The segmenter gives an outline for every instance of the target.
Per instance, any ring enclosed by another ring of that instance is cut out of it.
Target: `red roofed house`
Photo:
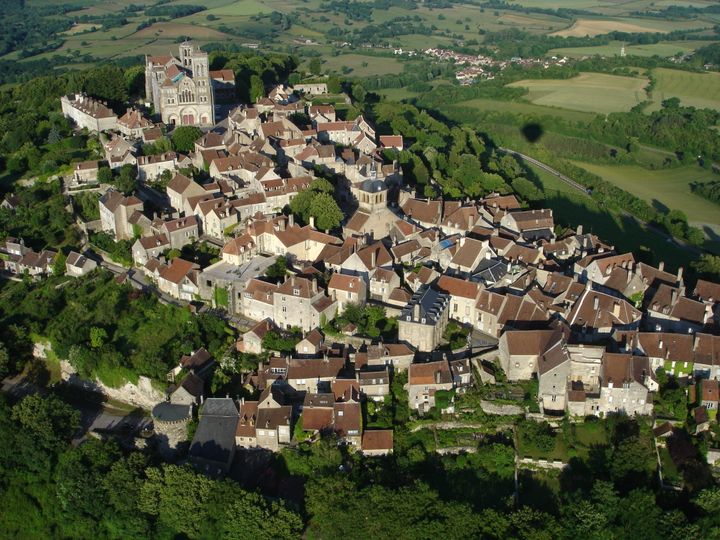
[[[330,280],[328,286],[328,293],[330,297],[338,303],[338,313],[343,313],[347,304],[364,305],[367,297],[365,281],[360,277],[341,274],[335,271]]]

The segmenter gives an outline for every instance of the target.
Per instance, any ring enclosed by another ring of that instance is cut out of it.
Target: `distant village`
[[[524,67],[535,67],[540,66],[546,69],[552,66],[566,66],[569,60],[567,57],[558,57],[528,58],[514,57],[509,60],[499,60],[483,55],[473,55],[461,53],[452,50],[429,48],[421,52],[426,56],[432,58],[450,62],[458,66],[467,66],[455,73],[456,80],[462,85],[469,85],[481,80],[493,80],[497,72],[502,71],[512,64]],[[393,54],[415,56],[418,52],[395,49]]]
[[[454,201],[421,198],[406,185],[398,162],[387,157],[409,145],[399,134],[380,135],[363,116],[341,119],[333,104],[327,104],[325,83],[277,85],[254,104],[234,106],[225,117],[216,117],[216,100],[235,91],[232,70],[209,71],[206,53],[184,42],[177,56],[149,56],[146,63],[147,99],[162,122],[155,123],[137,107],[120,116],[91,96],[78,94],[62,97],[62,112],[80,128],[100,135],[105,161],[79,162],[65,184],[69,190],[99,189],[100,219],[83,226],[132,243],[133,276],[172,302],[188,305],[201,302],[246,325],[235,346],[242,354],[270,354],[243,382],[254,400],[209,396],[209,380],[219,361],[203,349],[188,352],[168,374],[169,395],[152,410],[155,432],[162,436],[168,456],[185,444],[187,425],[199,410],[199,424],[189,445],[189,458],[207,473],[226,474],[238,449],[262,448],[275,452],[303,438],[335,433],[341,443],[370,456],[393,452],[393,429],[369,429],[363,425],[363,408],[370,402],[381,408],[395,375],[405,373],[408,408],[420,418],[433,409],[452,415],[456,397],[476,385],[493,385],[500,376],[509,381],[538,380],[538,417],[580,419],[617,412],[633,415],[654,415],[653,398],[659,389],[658,369],[678,379],[691,397],[698,433],[716,420],[720,367],[720,284],[699,280],[694,288],[686,288],[682,270],[672,273],[639,261],[578,226],[559,235],[551,209],[526,209],[514,195],[493,194],[479,200]],[[305,224],[283,210],[318,177],[336,178],[334,197],[346,213],[341,234],[318,229],[312,218]],[[329,323],[353,307],[377,306],[398,323],[394,339],[368,339],[353,324],[331,329]],[[9,239],[2,248],[4,271],[39,278],[51,272],[56,253],[31,251],[20,239]],[[140,154],[140,148],[183,124],[204,128],[191,153]],[[118,168],[132,165],[141,187],[129,196],[97,181],[100,167]],[[91,250],[67,256],[66,274],[79,277],[112,262],[106,254]],[[426,55],[451,59],[484,77],[505,66],[492,60],[428,48]],[[208,265],[164,254],[198,241],[219,249],[218,261]],[[280,336],[293,332],[302,335],[290,354],[265,349],[263,341],[270,332]],[[286,260],[287,274],[278,281],[265,274],[280,259]],[[465,329],[467,337],[451,346],[446,336],[449,325]],[[658,439],[672,433],[672,423],[656,422]],[[205,170],[209,179],[200,184],[184,171]],[[163,191],[152,186],[164,174],[171,176]],[[12,211],[12,195],[1,204]]]

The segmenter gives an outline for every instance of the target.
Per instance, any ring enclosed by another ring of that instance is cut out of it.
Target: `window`
[[[294,288],[293,291],[293,295],[298,296],[300,295],[300,290],[298,288]]]

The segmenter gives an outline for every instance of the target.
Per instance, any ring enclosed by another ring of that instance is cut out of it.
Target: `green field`
[[[596,73],[583,73],[571,79],[563,80],[546,79],[538,80],[523,80],[512,83],[508,86],[528,88],[529,92],[525,97],[534,104],[603,114],[614,112],[628,111],[634,106],[647,98],[644,89],[648,82],[645,78],[626,77]]]
[[[650,44],[638,45],[627,45],[623,42],[619,41],[611,41],[609,44],[589,47],[574,47],[554,49],[548,52],[548,56],[566,56],[574,58],[578,58],[595,55],[612,57],[613,56],[620,56],[622,46],[625,45],[626,54],[635,56],[648,57],[657,55],[663,57],[668,57],[673,56],[679,53],[686,54],[691,52],[699,48],[712,44],[714,41],[673,41]]]
[[[376,75],[382,75],[402,72],[404,66],[397,58],[387,57],[368,56],[360,54],[345,54],[336,56],[329,56],[324,59],[323,68],[325,70],[340,72],[343,67],[347,67],[353,69],[348,75],[362,77]]]
[[[457,106],[469,107],[482,110],[509,112],[540,117],[545,116],[556,116],[572,122],[591,122],[595,116],[596,113],[571,110],[562,108],[539,105],[532,103],[477,98],[472,100],[457,102]]]
[[[678,97],[683,105],[694,106],[700,108],[709,108],[720,110],[720,73],[697,73],[661,68],[652,71],[657,80],[657,84],[652,93],[653,105],[650,110],[659,108],[662,100],[672,97]]]
[[[679,249],[660,235],[642,225],[630,216],[612,213],[599,205],[597,201],[579,192],[549,173],[535,166],[529,165],[542,185],[547,197],[542,205],[553,210],[556,223],[574,228],[582,223],[585,231],[595,234],[612,245],[622,252],[630,251],[637,254],[641,250],[650,256],[655,263],[663,261],[674,270],[681,266],[687,267],[690,257],[689,253]]]
[[[697,166],[686,166],[667,169],[650,170],[634,165],[602,165],[580,162],[573,162],[577,165],[645,200],[656,207],[681,210],[686,214],[691,224],[702,227],[707,226],[720,233],[720,206],[692,193],[688,184],[697,181],[703,182],[719,179],[718,175]]]

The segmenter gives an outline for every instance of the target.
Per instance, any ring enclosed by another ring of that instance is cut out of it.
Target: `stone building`
[[[115,129],[117,122],[117,115],[104,103],[82,94],[69,94],[71,95],[61,97],[61,105],[62,111],[65,117],[72,119],[79,128],[85,128],[91,131],[97,132]]]
[[[170,125],[191,125],[210,126],[214,124],[214,96],[213,83],[210,76],[207,53],[197,48],[191,43],[186,41],[179,46],[180,59],[172,55],[152,56],[146,58],[146,99],[153,104],[155,111],[161,114],[163,123]]]
[[[402,342],[406,342],[420,351],[432,351],[438,346],[448,322],[448,312],[451,296],[430,287],[423,287],[416,292],[403,310],[399,320],[398,330],[399,334],[398,339]]]

